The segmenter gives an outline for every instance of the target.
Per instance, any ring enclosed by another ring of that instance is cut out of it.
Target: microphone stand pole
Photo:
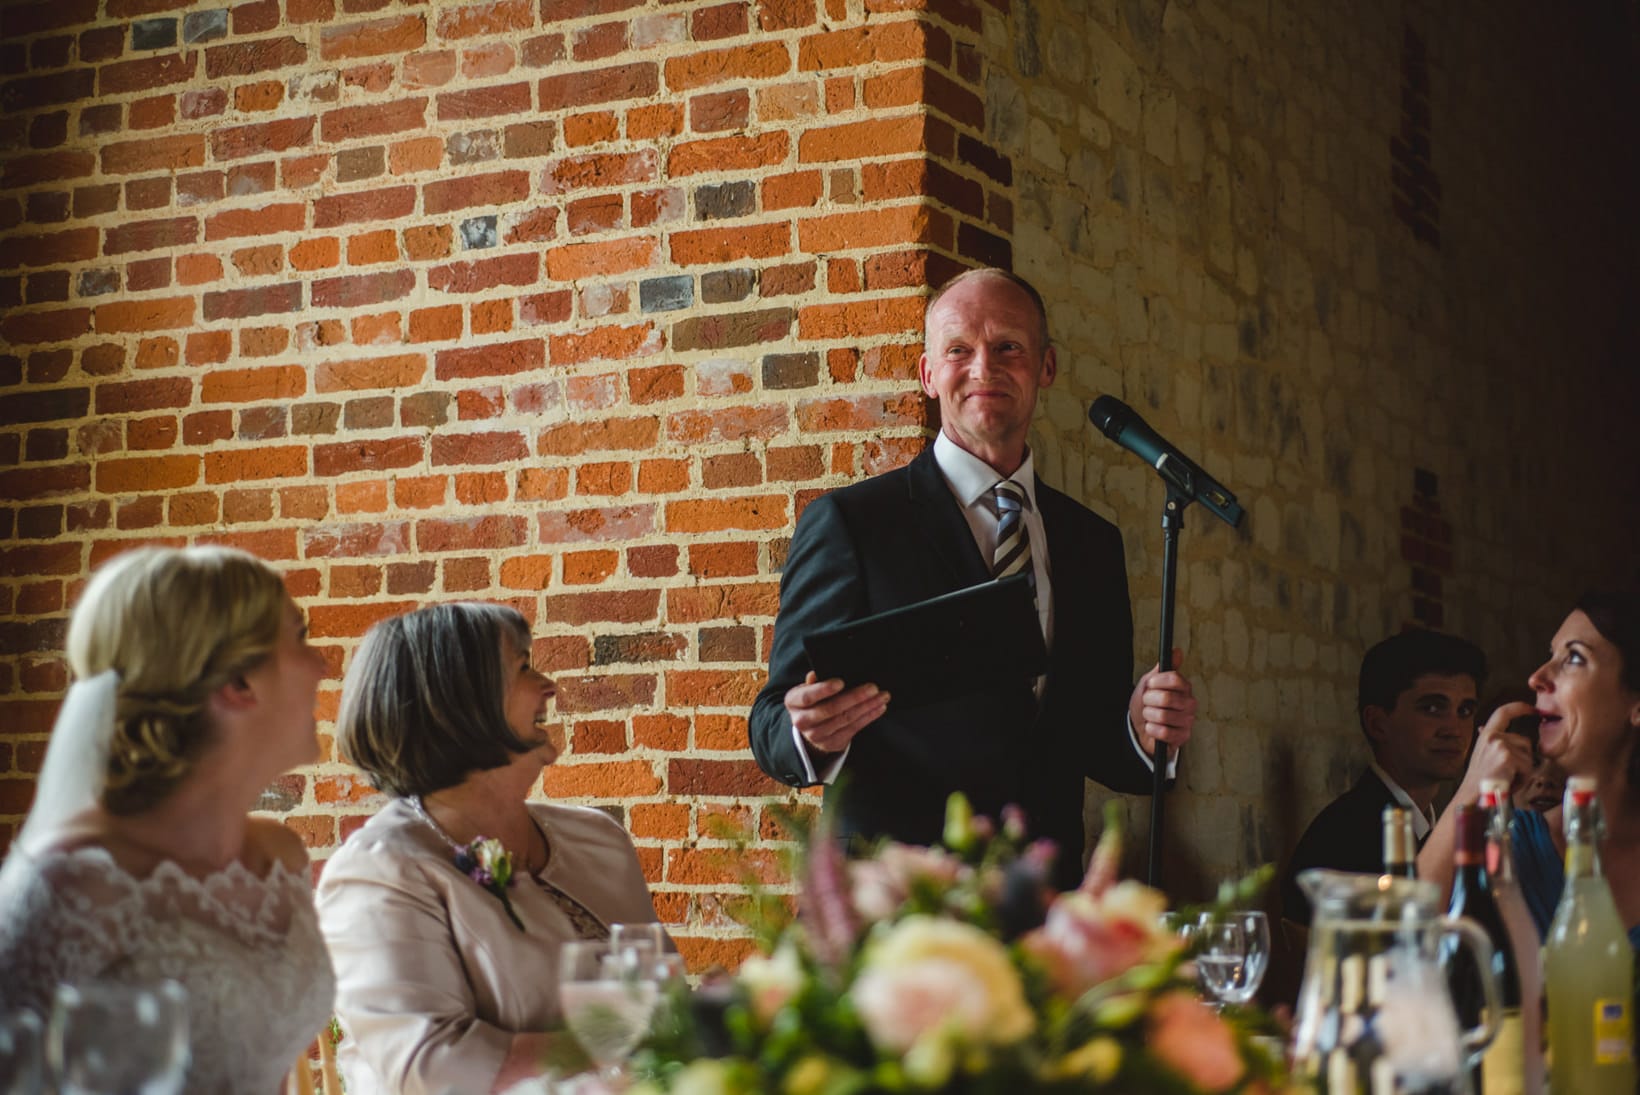
[[[1193,496],[1181,491],[1169,480],[1161,525],[1164,533],[1160,623],[1160,650],[1157,663],[1162,673],[1173,669],[1172,661],[1179,532],[1183,529],[1183,511],[1193,500]],[[1146,882],[1152,888],[1161,889],[1161,860],[1169,747],[1158,741],[1156,751],[1152,758],[1153,779]]]

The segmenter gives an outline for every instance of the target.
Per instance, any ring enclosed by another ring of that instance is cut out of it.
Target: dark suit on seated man
[[[768,682],[755,701],[749,724],[750,744],[764,772],[794,787],[827,782],[826,807],[841,835],[937,843],[948,795],[962,790],[978,812],[994,817],[1010,802],[1025,809],[1031,834],[1057,842],[1056,882],[1074,886],[1082,868],[1084,779],[1090,776],[1119,791],[1148,793],[1156,740],[1178,747],[1188,740],[1196,706],[1188,683],[1178,672],[1150,673],[1132,687],[1132,626],[1121,539],[1118,529],[1035,477],[1026,438],[1038,391],[1052,382],[1057,367],[1040,298],[1027,283],[1003,271],[983,269],[954,278],[930,301],[920,375],[923,391],[941,405],[941,433],[935,444],[907,466],[827,494],[809,504],[797,524],[784,569]],[[873,684],[814,679],[801,643],[810,632],[1021,571],[1032,574],[1050,663],[1040,680],[999,679],[978,692],[902,712]]]
[[[1435,823],[1433,804],[1440,782],[1461,778],[1475,734],[1478,689],[1486,678],[1486,660],[1482,651],[1467,640],[1427,630],[1413,630],[1390,637],[1372,647],[1363,658],[1359,676],[1358,713],[1374,759],[1355,785],[1320,811],[1299,840],[1282,881],[1283,917],[1308,926],[1312,909],[1295,880],[1300,871],[1314,867],[1377,874],[1383,867],[1382,811],[1388,806],[1401,806],[1411,811],[1415,841],[1420,847]]]

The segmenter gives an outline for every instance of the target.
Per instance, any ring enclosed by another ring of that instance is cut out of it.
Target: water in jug
[[[1445,917],[1438,912],[1439,893],[1433,884],[1412,879],[1318,870],[1301,872],[1298,879],[1314,909],[1293,1035],[1293,1078],[1300,1090],[1331,1095],[1470,1095],[1469,1070],[1495,1036],[1501,998],[1495,979],[1483,978],[1486,1006],[1481,1025],[1461,1031],[1436,951],[1444,938],[1455,937],[1474,952],[1478,970],[1491,969],[1491,947],[1484,933],[1471,922]]]

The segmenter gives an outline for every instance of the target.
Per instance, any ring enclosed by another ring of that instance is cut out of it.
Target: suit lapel
[[[921,539],[927,546],[929,553],[955,580],[951,588],[960,588],[987,580],[991,572],[981,556],[965,517],[938,467],[930,445],[908,467],[908,490],[911,506],[905,518],[915,522]]]
[[[1036,493],[1046,541],[1051,587],[1055,605],[1054,626],[1057,635],[1081,622],[1060,611],[1061,606],[1072,604],[1087,604],[1082,590],[1087,578],[1086,545],[1078,545],[1072,531],[1073,524],[1064,511],[1062,497],[1048,488],[1038,476],[1036,483]]]

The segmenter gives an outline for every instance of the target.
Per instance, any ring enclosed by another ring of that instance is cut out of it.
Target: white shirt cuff
[[[1135,750],[1148,769],[1154,772],[1154,764],[1153,757],[1146,753],[1140,742],[1129,712],[1126,716],[1126,720],[1131,742]],[[1166,778],[1171,779],[1176,779],[1179,754],[1175,750],[1167,761]]]
[[[810,751],[810,747],[799,731],[793,726],[793,738],[804,769],[806,785],[812,786],[817,783],[829,785],[834,782],[842,768],[851,746],[846,746],[841,753],[831,755],[825,763],[817,769]]]

